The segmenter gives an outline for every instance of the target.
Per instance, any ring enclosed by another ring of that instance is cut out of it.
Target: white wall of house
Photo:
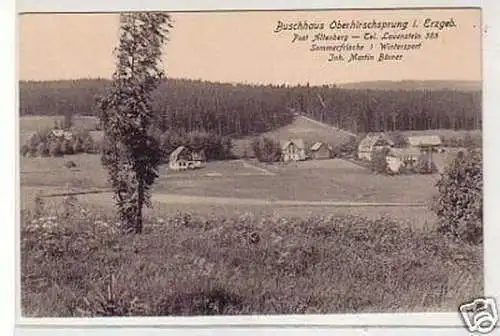
[[[370,150],[363,150],[358,152],[358,158],[361,160],[371,160],[371,154],[372,154]]]
[[[305,150],[301,149],[294,145],[289,145],[283,152],[283,160],[284,162],[293,161],[298,161],[305,160],[306,155],[305,154]]]
[[[389,170],[394,173],[399,173],[403,165],[403,160],[402,162],[401,158],[388,156],[387,155],[386,159],[388,166]]]

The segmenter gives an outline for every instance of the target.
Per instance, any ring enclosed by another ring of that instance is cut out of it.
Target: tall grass
[[[202,217],[187,213],[180,213],[164,218],[148,218],[142,235],[120,235],[113,217],[83,208],[73,200],[67,200],[59,205],[34,212],[26,211],[22,214],[21,233],[21,301],[23,316],[54,317],[81,316],[155,316],[178,315],[328,313],[346,313],[412,311],[453,311],[458,304],[482,293],[482,248],[457,244],[432,232],[417,231],[385,218],[374,220],[351,216],[310,217],[306,218],[243,215],[236,217],[207,216]]]

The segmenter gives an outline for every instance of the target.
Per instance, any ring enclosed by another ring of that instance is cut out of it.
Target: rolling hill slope
[[[282,140],[288,140],[296,138],[303,139],[309,147],[310,146],[319,141],[327,143],[333,146],[339,145],[348,142],[355,134],[351,133],[317,121],[304,116],[298,115],[291,124],[277,129],[270,132],[263,133],[261,136],[268,137],[277,141]],[[251,155],[250,142],[255,137],[246,137],[241,139],[237,139],[233,141],[233,151],[236,156],[243,156],[246,151],[246,155]]]

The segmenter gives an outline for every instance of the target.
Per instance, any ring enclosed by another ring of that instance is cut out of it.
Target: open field
[[[166,166],[161,167],[159,177],[154,187],[154,192],[205,197],[218,197],[249,198],[269,200],[324,201],[394,202],[410,203],[415,202],[427,202],[432,196],[437,175],[424,175],[390,176],[375,175],[364,169],[340,159],[334,159],[319,163],[312,161],[286,165],[261,165],[253,162],[249,163],[240,160],[220,162],[209,162],[205,168],[186,172],[170,172]],[[104,188],[108,187],[106,179],[107,175],[100,163],[99,155],[77,155],[70,158],[21,158],[21,185],[36,187],[69,187],[87,189]],[[77,163],[77,168],[73,169],[64,168],[64,164],[68,159]]]
[[[462,138],[469,134],[474,137],[479,137],[483,134],[481,130],[460,130],[440,129],[435,129],[431,130],[409,131],[402,131],[399,132],[406,136],[410,136],[431,135],[435,135],[442,136],[446,138]]]
[[[257,218],[269,216],[276,217],[295,217],[302,218],[312,216],[343,216],[347,215],[358,216],[369,219],[389,218],[397,222],[402,227],[410,227],[416,230],[423,230],[430,231],[435,230],[436,216],[425,207],[414,207],[348,206],[302,205],[304,204],[295,205],[275,203],[249,202],[229,202],[225,199],[200,197],[199,199],[175,195],[159,195],[152,198],[153,207],[145,210],[146,214],[152,218],[163,218],[181,213],[189,213],[195,216],[206,216],[210,215],[227,217],[251,214]],[[112,214],[114,210],[113,198],[107,193],[83,194],[76,197],[80,205],[87,208],[93,209],[98,213]],[[23,210],[33,209],[35,205],[35,198],[38,193],[45,194],[55,194],[67,192],[66,188],[51,188],[21,187],[21,202]],[[44,198],[44,202],[48,208],[56,208],[61,202],[63,197]]]
[[[244,160],[217,162],[208,162],[204,169],[181,172],[171,172],[164,165],[160,170],[160,175],[153,189],[153,209],[148,211],[156,216],[173,214],[179,211],[187,211],[201,215],[216,214],[252,213],[265,215],[304,216],[315,214],[356,214],[369,218],[388,217],[416,228],[435,225],[435,217],[426,206],[435,192],[434,184],[438,176],[413,175],[405,176],[384,176],[374,175],[365,169],[343,160],[334,159],[321,161],[309,161],[293,164],[280,164],[270,165]],[[71,191],[101,190],[109,188],[106,171],[101,165],[99,155],[82,154],[65,158],[21,158],[21,209],[31,209],[36,194],[56,194]],[[113,206],[111,194],[107,193],[77,195],[79,202],[109,212]],[[358,206],[366,202],[401,203],[422,204],[418,207],[384,207]],[[68,159],[77,163],[77,168],[69,169],[63,166]]]

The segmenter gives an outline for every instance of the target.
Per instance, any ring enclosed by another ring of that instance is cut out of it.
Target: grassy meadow
[[[157,194],[172,194],[205,197],[237,198],[267,200],[354,202],[394,202],[415,203],[426,202],[433,196],[437,175],[388,176],[376,175],[361,167],[340,159],[334,159],[323,162],[323,167],[317,166],[315,162],[306,162],[295,165],[279,165],[259,167],[257,163],[252,162],[252,166],[244,167],[247,161],[239,160],[219,162],[208,162],[205,168],[188,172],[170,172],[166,165],[162,166],[153,190]],[[88,190],[108,188],[107,173],[100,163],[99,155],[82,154],[64,158],[51,157],[47,158],[21,158],[21,187],[51,187],[74,188]],[[63,165],[69,160],[75,162],[77,167],[69,169]]]
[[[386,218],[375,220],[351,215],[309,216],[303,217],[263,216],[259,214],[196,216],[186,212],[158,217],[148,216],[144,233],[140,235],[124,235],[117,233],[112,215],[101,210],[85,207],[75,200],[37,206],[37,212],[23,212],[21,234],[22,312],[24,316],[157,316],[180,315],[339,313],[454,311],[458,304],[482,293],[481,248],[464,246],[437,235],[433,230],[419,230]],[[110,278],[114,279],[111,294],[106,289]]]
[[[425,205],[417,207],[357,207],[356,202],[427,203],[435,192],[434,185],[437,176],[376,176],[364,169],[343,160],[311,161],[295,165],[261,165],[252,161],[235,160],[220,162],[210,162],[202,169],[186,172],[171,172],[163,165],[153,191],[153,208],[147,212],[155,216],[170,215],[186,211],[203,216],[215,214],[224,215],[251,213],[263,215],[284,216],[338,215],[353,214],[375,219],[386,216],[416,228],[432,226],[436,219]],[[70,158],[21,158],[21,209],[28,210],[33,208],[36,195],[59,195],[70,192],[103,191],[109,188],[106,177],[106,172],[100,164],[98,155],[81,154],[70,157],[78,167],[69,169],[63,165]],[[79,202],[109,214],[113,212],[113,200],[109,192],[77,195]],[[329,206],[322,203],[329,202],[354,202],[353,206]],[[48,198],[45,202],[61,202],[61,198]]]

